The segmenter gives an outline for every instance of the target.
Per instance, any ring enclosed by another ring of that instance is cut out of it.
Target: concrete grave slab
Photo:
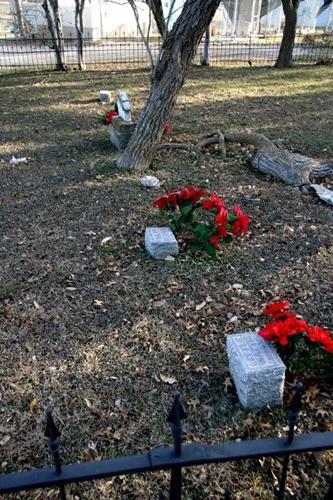
[[[177,255],[179,251],[178,243],[174,235],[169,227],[147,227],[145,233],[145,246],[147,251],[150,255],[156,259],[164,259],[170,255]]]
[[[252,410],[258,410],[268,405],[273,406],[281,406],[282,402],[286,367],[272,345],[254,332],[250,332],[230,335],[227,335],[227,351],[229,362],[229,369],[235,385],[239,399],[243,407]]]

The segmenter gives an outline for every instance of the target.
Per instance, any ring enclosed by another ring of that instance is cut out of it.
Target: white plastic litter
[[[113,237],[109,236],[107,237],[106,237],[102,240],[100,244],[101,246],[105,245],[113,239],[111,238]]]
[[[14,155],[13,155],[10,161],[9,162],[10,165],[17,165],[19,163],[25,163],[27,162],[27,158],[25,157],[17,158],[16,159]]]

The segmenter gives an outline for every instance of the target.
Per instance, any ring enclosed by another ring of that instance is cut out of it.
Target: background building
[[[280,33],[283,29],[284,23],[284,17],[281,0],[222,0],[211,25],[212,36],[242,37],[251,35]],[[124,1],[119,3],[108,0],[86,0],[84,12],[84,20],[85,36],[97,40],[106,37],[140,36],[132,9],[129,4]],[[299,7],[298,16],[298,28],[304,32],[309,32],[317,30],[333,30],[333,5],[326,9],[321,15],[317,17],[318,8],[323,4],[323,0],[302,0]],[[23,0],[23,11],[30,36],[48,35],[45,15],[41,5],[42,0]],[[0,0],[0,34],[18,33],[15,24],[15,11],[13,0]],[[74,0],[59,0],[64,32],[65,37],[76,36],[74,18]],[[165,18],[169,20],[169,28],[174,23],[182,10],[185,0],[163,0]],[[146,32],[149,24],[149,13],[147,5],[141,1],[137,3],[140,19],[141,28]],[[157,29],[153,21],[150,29],[152,34],[157,34]],[[173,4],[172,12],[170,14],[170,8]]]

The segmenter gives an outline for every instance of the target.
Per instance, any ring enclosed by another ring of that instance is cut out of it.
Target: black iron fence
[[[210,64],[230,64],[234,63],[255,64],[273,64],[277,58],[281,41],[281,35],[273,36],[248,36],[239,38],[225,37],[212,37],[209,52]],[[127,64],[133,66],[146,66],[150,64],[150,60],[145,45],[139,37],[124,37],[114,38],[103,38],[95,41],[88,38],[84,40],[84,59],[87,66],[96,65],[110,65],[115,66]],[[45,67],[50,68],[56,68],[56,58],[51,39],[47,38],[33,38],[27,39],[1,38],[0,43],[0,68],[22,68],[37,69]],[[297,35],[293,55],[294,63],[324,63],[333,62],[333,33]],[[65,64],[69,67],[77,67],[77,38],[64,38],[63,56]],[[157,37],[152,37],[149,42],[150,49],[154,60],[156,61],[161,45],[161,40]],[[203,56],[203,43],[201,43],[197,52],[195,63],[200,63]]]
[[[255,459],[265,457],[283,457],[282,470],[279,484],[276,490],[276,496],[279,500],[283,500],[284,496],[290,455],[308,452],[319,452],[324,450],[333,449],[333,432],[326,432],[295,436],[294,431],[301,405],[302,384],[298,384],[294,397],[289,408],[288,421],[288,435],[283,438],[273,438],[236,442],[227,442],[222,444],[204,445],[196,444],[182,445],[182,421],[186,416],[179,399],[180,394],[176,392],[168,420],[171,425],[174,444],[173,448],[156,448],[144,454],[118,457],[111,460],[106,460],[80,463],[68,465],[62,465],[60,457],[59,446],[60,433],[53,420],[51,410],[46,410],[46,429],[45,434],[49,442],[49,450],[54,462],[54,467],[22,472],[0,475],[0,494],[7,494],[27,490],[33,490],[41,488],[58,487],[61,500],[66,498],[65,484],[76,483],[119,476],[164,470],[170,470],[170,500],[176,500],[181,499],[182,489],[182,468],[206,464],[230,462],[247,459]],[[333,482],[330,482],[325,498],[333,499]],[[226,490],[225,498],[231,498],[230,490]]]

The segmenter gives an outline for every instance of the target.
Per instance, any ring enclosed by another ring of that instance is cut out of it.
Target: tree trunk
[[[84,45],[84,38],[83,13],[85,2],[85,0],[75,0],[75,24],[77,35],[77,45],[78,61],[78,65],[80,70],[85,70],[86,68],[83,49]]]
[[[162,128],[167,119],[170,112],[183,85],[185,77],[196,51],[197,47],[221,0],[187,0],[180,15],[163,43],[160,59],[155,70],[151,89],[147,104],[142,112],[134,133],[124,153],[117,161],[117,167],[125,169],[146,169],[152,161],[156,145],[162,134]]]
[[[204,48],[204,54],[201,63],[204,66],[209,66],[209,56],[210,38],[211,35],[210,30],[210,26],[208,26],[205,33]]]
[[[285,16],[285,24],[280,48],[278,58],[276,62],[275,67],[280,68],[284,68],[293,66],[292,59],[293,51],[295,40],[296,31],[297,23],[297,12],[300,0],[282,0],[282,3]]]
[[[58,0],[50,0],[50,1],[52,7],[55,26],[56,36],[57,34],[59,52],[60,54],[63,66],[65,67],[64,60],[64,39],[63,34],[62,23],[60,15],[59,6]],[[63,67],[60,69],[64,69]]]
[[[26,30],[24,20],[22,5],[22,0],[14,0],[15,12],[17,24],[20,36],[20,37],[24,38],[26,34]]]
[[[64,48],[62,27],[60,15],[59,10],[58,0],[43,0],[42,6],[45,12],[48,28],[52,38],[53,46],[56,56],[56,67],[58,70],[67,71],[67,68],[64,61]]]

